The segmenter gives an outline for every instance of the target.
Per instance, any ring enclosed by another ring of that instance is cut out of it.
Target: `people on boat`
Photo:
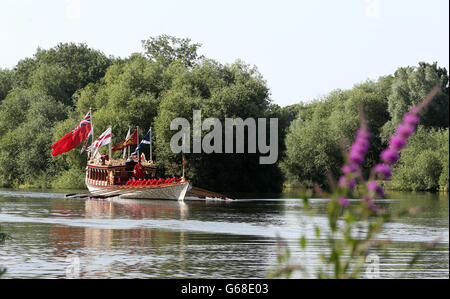
[[[141,179],[143,176],[145,170],[144,166],[140,163],[137,163],[134,167],[133,171],[136,178]]]
[[[101,165],[105,165],[105,162],[108,161],[109,161],[109,155],[101,155],[100,159]]]
[[[134,177],[130,179],[125,183],[124,181],[124,185],[128,187],[141,186],[155,186],[169,184],[177,184],[182,182],[184,178],[180,177],[172,177],[164,179],[165,178],[147,178],[149,179],[137,178]]]

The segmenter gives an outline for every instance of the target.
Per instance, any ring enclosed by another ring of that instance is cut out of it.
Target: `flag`
[[[146,135],[145,135],[143,139],[139,144],[133,153],[134,154],[136,154],[140,149],[143,144],[150,144],[151,136],[151,128],[150,128]]]
[[[137,130],[136,130],[122,142],[119,143],[112,147],[112,150],[115,151],[120,150],[127,147],[131,145],[136,145],[138,142]]]
[[[121,158],[125,159],[126,158],[127,148],[124,148],[123,153],[123,157]],[[126,137],[125,141],[126,140],[127,140],[130,135],[130,128],[129,127]]]
[[[86,115],[75,128],[60,139],[51,146],[52,150],[52,155],[55,156],[69,151],[73,149],[79,145],[83,141],[88,138],[91,131],[91,112],[89,111]]]
[[[82,147],[80,151],[80,155],[81,154],[86,150],[88,146],[87,145],[89,141],[89,140],[93,138],[93,132],[92,127]]]
[[[104,132],[93,142],[91,144],[87,149],[87,151],[90,151],[95,150],[100,143],[106,131]]]
[[[99,151],[101,147],[110,143],[111,143],[111,127],[110,127],[100,135],[97,139],[88,149],[89,150],[94,150],[93,158],[94,157],[95,157]]]

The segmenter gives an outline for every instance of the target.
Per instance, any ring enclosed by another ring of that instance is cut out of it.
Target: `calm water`
[[[293,277],[313,277],[318,264],[318,254],[325,250],[325,240],[314,240],[314,224],[325,226],[327,221],[323,214],[326,200],[312,200],[319,213],[313,216],[306,215],[301,209],[301,202],[295,198],[295,192],[277,198],[245,200],[226,202],[187,201],[183,203],[172,201],[116,200],[64,200],[64,193],[0,190],[0,230],[9,234],[13,237],[0,247],[0,266],[9,269],[3,278],[66,278],[79,262],[79,278],[265,278],[268,271],[276,266],[277,234],[286,240],[295,261],[306,267],[309,273],[296,273]],[[391,194],[390,199],[379,203],[394,211],[420,206],[424,208],[424,213],[388,223],[381,237],[388,237],[392,239],[390,255],[380,257],[381,278],[399,277],[414,278],[449,278],[449,205],[448,194]],[[425,253],[424,257],[411,269],[407,269],[407,263],[420,245],[439,237],[443,236],[436,248]],[[303,234],[311,239],[304,251],[299,248],[298,240]]]

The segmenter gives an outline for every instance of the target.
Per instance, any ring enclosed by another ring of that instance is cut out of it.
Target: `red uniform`
[[[136,177],[137,179],[138,177],[138,179],[143,177],[143,173],[145,169],[142,165],[138,163],[134,167],[134,173]]]

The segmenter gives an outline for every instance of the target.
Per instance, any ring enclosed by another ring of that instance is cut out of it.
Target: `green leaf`
[[[300,240],[300,244],[303,250],[306,246],[306,242],[307,242],[305,237],[303,235],[302,238]]]
[[[317,238],[320,238],[321,232],[320,228],[317,226],[315,228],[315,233]]]

